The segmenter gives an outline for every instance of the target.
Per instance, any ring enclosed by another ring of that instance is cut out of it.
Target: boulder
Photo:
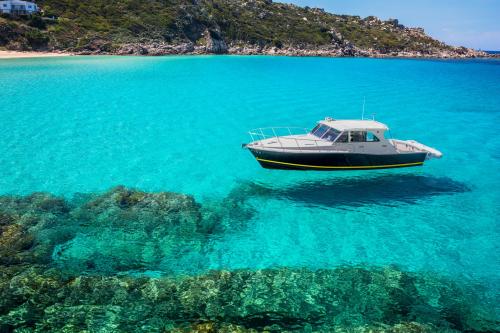
[[[207,53],[219,54],[223,54],[228,53],[228,47],[224,40],[222,38],[220,33],[220,29],[216,28],[218,29],[210,29],[205,30],[203,36],[206,42],[205,49]]]

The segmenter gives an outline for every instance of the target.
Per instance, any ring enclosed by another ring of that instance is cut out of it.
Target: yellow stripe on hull
[[[321,166],[307,165],[290,163],[256,158],[258,161],[263,162],[271,163],[275,164],[291,166],[307,168],[328,169],[373,169],[390,168],[405,167],[423,165],[424,162],[419,162],[400,164],[383,165],[373,166]]]

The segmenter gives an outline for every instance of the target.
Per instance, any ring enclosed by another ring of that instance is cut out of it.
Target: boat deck
[[[433,157],[439,158],[442,157],[442,153],[439,151],[431,147],[429,147],[418,142],[413,140],[409,140],[405,141],[401,140],[392,139],[388,141],[396,148],[399,153],[401,153],[424,152]]]

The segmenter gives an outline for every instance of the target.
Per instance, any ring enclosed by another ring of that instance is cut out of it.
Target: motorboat
[[[322,171],[378,169],[422,166],[426,160],[433,158],[442,158],[442,152],[413,140],[386,139],[385,135],[389,129],[387,125],[374,120],[337,120],[328,117],[321,121],[311,130],[288,127],[272,127],[255,129],[249,132],[253,142],[244,145],[254,156],[262,167],[270,169],[305,170],[324,170]]]

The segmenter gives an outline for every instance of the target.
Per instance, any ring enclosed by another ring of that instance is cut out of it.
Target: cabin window
[[[350,134],[350,141],[348,142],[378,142],[380,141],[377,136],[375,136],[372,132],[360,131],[351,131]]]
[[[380,141],[377,136],[376,136],[371,132],[367,132],[366,137],[366,141],[369,142],[378,142]]]
[[[366,132],[360,131],[351,131],[350,134],[350,142],[366,142]]]
[[[332,128],[330,128],[323,136],[322,138],[331,142],[334,142],[337,137],[338,137],[340,133],[341,132]]]
[[[336,141],[338,143],[347,143],[348,141],[348,132],[343,132],[338,138]]]

